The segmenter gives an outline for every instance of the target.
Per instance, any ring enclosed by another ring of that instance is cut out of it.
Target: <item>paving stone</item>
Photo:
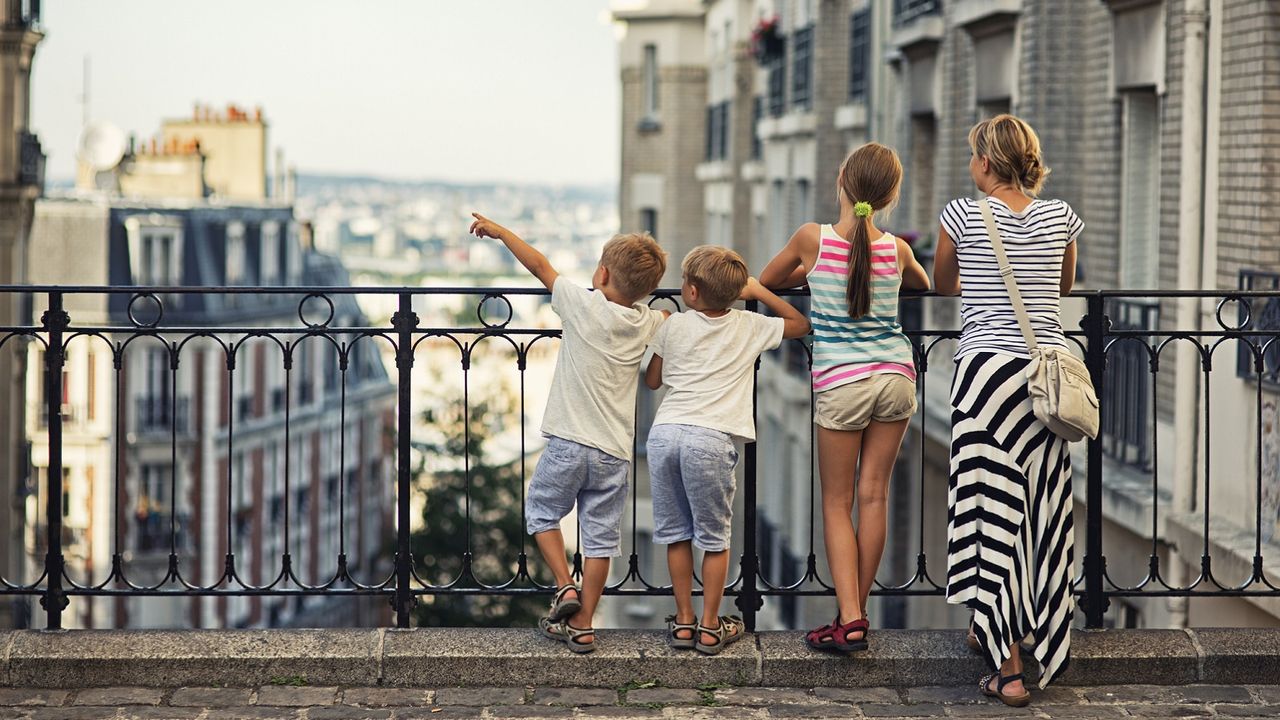
[[[857,711],[840,704],[811,705],[791,704],[768,708],[769,717],[774,718],[844,718],[857,717]]]
[[[1175,688],[1164,686],[1103,686],[1083,689],[1081,694],[1089,703],[1176,703],[1181,699]]]
[[[312,708],[307,711],[307,720],[389,720],[392,716],[392,709],[378,709],[350,706],[328,706],[326,707]]]
[[[0,688],[0,708],[10,708],[22,706],[58,706],[63,704],[70,692],[63,690],[14,688]]]
[[[82,690],[77,694],[74,703],[78,706],[110,706],[133,705],[158,705],[163,697],[163,691],[155,688],[123,687],[93,688]]]
[[[273,685],[259,687],[256,705],[263,706],[307,707],[333,704],[336,698],[338,687],[305,687]]]
[[[245,688],[224,688],[188,687],[175,690],[169,701],[168,705],[184,707],[215,707],[245,706],[251,703],[252,690]]]
[[[1255,685],[1248,688],[1265,703],[1274,704],[1280,704],[1280,685]]]
[[[142,707],[125,707],[121,709],[118,717],[124,720],[197,720],[203,716],[205,711],[199,708],[182,708],[146,706]]]
[[[449,688],[436,691],[434,703],[441,706],[461,705],[466,706],[494,706],[517,705],[523,703],[527,691],[523,688]]]
[[[730,705],[768,706],[784,704],[797,704],[816,705],[823,704],[822,699],[814,696],[810,690],[795,688],[767,688],[744,687],[716,690],[714,696],[717,701]]]
[[[1025,717],[1029,714],[1027,708],[1017,708],[1008,706],[993,699],[988,699],[985,704],[951,705],[946,707],[946,712],[949,717],[964,718],[985,718],[1011,716]]]
[[[1077,704],[1082,702],[1079,689],[1074,687],[1054,685],[1046,689],[1042,690],[1033,687],[1029,688],[1033,695],[1033,703],[1038,706],[1043,705]]]
[[[1253,698],[1248,689],[1242,686],[1220,685],[1194,685],[1177,688],[1177,692],[1184,701],[1197,704],[1216,703],[1253,703]]]
[[[833,688],[823,687],[814,689],[813,693],[816,698],[837,702],[858,704],[871,703],[891,704],[901,702],[901,696],[895,688]]]
[[[467,718],[471,719],[483,717],[483,707],[459,706],[446,707],[436,706],[429,708],[415,708],[404,710],[398,709],[394,712],[396,720],[435,720],[439,718]]]
[[[1149,704],[1143,703],[1126,706],[1125,709],[1131,716],[1142,717],[1171,718],[1189,718],[1204,717],[1213,715],[1213,711],[1204,705],[1175,705],[1155,703]]]
[[[622,707],[614,706],[593,706],[578,709],[578,717],[603,718],[614,718],[620,720],[638,720],[652,718],[664,718],[663,709],[628,706]]]
[[[696,704],[702,701],[702,694],[700,690],[681,688],[639,688],[626,691],[625,702],[629,705],[643,705],[652,703],[667,704]]]
[[[561,689],[557,688],[539,688],[534,691],[532,702],[537,705],[552,705],[572,707],[606,705],[617,705],[619,695],[616,690],[608,689],[574,688]]]
[[[574,717],[574,708],[554,706],[522,705],[513,706],[499,706],[487,708],[487,717],[496,718],[543,718]]]
[[[1119,705],[1089,705],[1085,704],[1071,705],[1058,705],[1038,706],[1033,701],[1033,706],[1040,712],[1052,718],[1083,718],[1103,720],[1107,719],[1128,717]]]
[[[238,708],[219,708],[215,712],[211,711],[208,717],[212,720],[293,720],[302,717],[302,711],[284,707],[242,707]]]
[[[971,704],[989,701],[979,692],[976,683],[973,687],[937,686],[913,688],[908,688],[906,692],[908,703],[925,703],[929,702],[947,704]]]
[[[859,707],[866,717],[927,717],[940,716],[944,714],[944,706],[934,703],[923,703],[912,705],[890,704],[864,704]]]
[[[705,707],[668,707],[664,709],[664,717],[682,720],[755,720],[768,718],[766,710],[739,706]]]
[[[1213,706],[1218,715],[1236,717],[1275,717],[1280,716],[1280,708],[1270,704],[1258,704],[1220,704]]]
[[[434,692],[430,690],[403,688],[380,688],[355,687],[343,689],[342,703],[346,705],[381,707],[409,707],[431,705],[433,702]]]
[[[34,720],[101,720],[118,717],[118,709],[114,708],[94,707],[69,707],[59,708],[42,707],[33,708],[30,717]]]

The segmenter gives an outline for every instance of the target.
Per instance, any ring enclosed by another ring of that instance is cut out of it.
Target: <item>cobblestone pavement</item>
[[[903,690],[887,688],[736,688],[672,689],[647,686],[612,689],[503,687],[427,689],[299,686],[284,684],[255,688],[103,688],[74,691],[0,688],[0,720],[131,720],[329,720],[469,718],[717,718],[766,720],[770,718],[996,718],[1012,716],[1043,718],[1141,718],[1280,717],[1280,686],[1133,686],[1057,687],[1036,694],[1030,709],[1014,710],[979,696],[975,688],[927,687]]]

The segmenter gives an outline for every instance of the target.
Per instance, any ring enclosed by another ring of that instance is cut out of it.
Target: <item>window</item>
[[[871,43],[871,11],[869,7],[853,14],[850,23],[849,86],[848,98],[850,102],[863,103],[867,101],[869,86],[869,71]]]
[[[282,253],[280,240],[281,236],[279,224],[274,221],[262,222],[260,240],[260,276],[262,285],[271,285],[279,283],[281,278]]]
[[[1159,103],[1154,88],[1126,91],[1122,96],[1121,216],[1120,287],[1130,290],[1155,289],[1158,284],[1159,190]]]
[[[782,51],[767,64],[767,87],[768,109],[771,117],[776,117],[782,115],[785,109],[785,51]]]
[[[759,136],[759,125],[764,113],[764,101],[762,97],[758,96],[753,98],[753,117],[751,129],[751,158],[759,160],[762,156],[762,142]]]
[[[728,100],[708,106],[706,114],[706,135],[705,158],[708,161],[728,159],[728,138],[729,132],[728,119],[730,104]]]
[[[895,26],[901,26],[909,23],[923,16],[941,14],[941,0],[893,0],[893,22]]]
[[[643,79],[644,115],[650,118],[654,117],[659,109],[659,97],[657,51],[656,44],[646,44],[643,50]]]
[[[793,58],[792,85],[792,107],[808,110],[812,108],[813,43],[814,33],[814,27],[810,26],[796,30],[793,34],[794,47]]]
[[[648,233],[656,238],[657,234],[658,218],[658,211],[653,208],[640,208],[640,222],[641,230]]]
[[[811,196],[810,181],[806,179],[798,179],[796,185],[794,215],[788,229],[796,227],[815,215],[811,207]]]
[[[226,285],[243,285],[247,277],[247,257],[245,241],[245,226],[243,222],[235,221],[226,224]]]

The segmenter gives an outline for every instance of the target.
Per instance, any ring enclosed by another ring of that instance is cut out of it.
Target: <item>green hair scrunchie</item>
[[[873,208],[871,204],[865,201],[861,201],[854,204],[854,214],[858,217],[863,217],[863,218],[871,216],[873,212]]]

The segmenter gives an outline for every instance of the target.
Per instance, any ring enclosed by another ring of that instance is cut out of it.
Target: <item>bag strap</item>
[[[1037,349],[1038,344],[1032,327],[1015,277],[998,230],[988,199],[984,197],[977,201],[1000,269],[1000,273],[1006,287],[1022,333],[1029,349],[1033,351]]]

